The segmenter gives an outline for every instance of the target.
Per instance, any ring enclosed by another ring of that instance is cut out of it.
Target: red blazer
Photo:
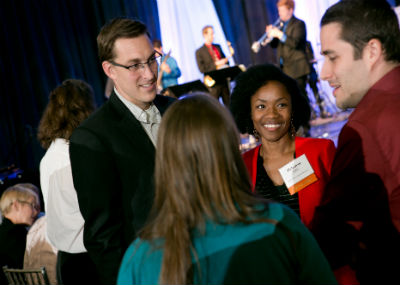
[[[308,227],[313,217],[315,211],[315,207],[319,205],[325,185],[330,177],[331,168],[336,149],[334,143],[328,139],[320,139],[296,137],[295,140],[295,155],[298,157],[305,154],[313,169],[318,180],[305,188],[298,192],[300,213],[300,217],[304,224]],[[261,145],[260,145],[242,154],[253,184],[253,192],[255,191],[257,168],[257,160]]]

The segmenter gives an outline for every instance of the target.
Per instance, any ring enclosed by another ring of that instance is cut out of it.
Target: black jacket
[[[99,279],[105,284],[115,284],[120,263],[126,249],[136,236],[136,232],[143,226],[153,202],[154,191],[153,179],[155,156],[155,148],[141,124],[113,92],[107,102],[76,129],[73,133],[70,140],[70,156],[74,185],[77,193],[80,210],[85,221],[84,230],[84,244],[90,256],[96,265],[99,275]],[[168,106],[175,99],[157,95],[154,103],[162,115]]]
[[[213,59],[208,50],[207,46],[205,44],[196,50],[196,61],[199,69],[201,73],[205,73],[211,71],[216,70],[216,66]],[[211,44],[217,49],[221,56],[221,59],[226,57],[223,52],[219,44]]]
[[[280,41],[276,38],[271,43],[271,48],[277,48],[278,63],[281,57],[283,61],[282,71],[288,75],[295,79],[301,77],[310,73],[310,64],[307,58],[306,51],[306,28],[305,23],[301,20],[293,16],[289,21],[287,25],[285,33],[287,37],[286,41],[284,43]]]

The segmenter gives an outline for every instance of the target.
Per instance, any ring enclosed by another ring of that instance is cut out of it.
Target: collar
[[[388,72],[373,85],[367,92],[355,108],[349,118],[353,118],[357,114],[363,110],[368,108],[373,100],[386,100],[382,97],[386,94],[396,92],[398,89],[398,84],[400,76],[400,65],[398,65]]]
[[[156,106],[152,103],[150,107],[147,109],[146,110],[142,110],[137,119],[141,122],[149,124],[150,123],[155,123],[159,124],[161,121],[161,116],[159,111]]]
[[[119,94],[115,87],[114,86],[114,91],[117,96],[122,102],[130,111],[134,116],[135,118],[141,122],[146,123],[159,123],[161,120],[161,116],[159,111],[152,101],[150,106],[147,110],[143,110],[139,107],[133,103],[124,98],[123,96]]]
[[[371,98],[378,97],[380,98],[376,100],[383,100],[382,95],[382,93],[386,93],[396,91],[398,90],[398,84],[400,76],[400,65],[397,65],[396,67],[391,70],[387,73],[373,85],[372,86],[367,92],[358,104],[355,109],[357,109],[359,105],[365,104],[369,104],[370,100],[375,100]]]

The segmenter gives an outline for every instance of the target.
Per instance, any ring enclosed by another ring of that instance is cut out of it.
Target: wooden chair
[[[23,285],[27,284],[34,285],[50,285],[50,284],[45,267],[41,267],[36,269],[13,269],[6,267],[8,266],[3,266],[3,270],[6,277],[8,281],[9,285]]]

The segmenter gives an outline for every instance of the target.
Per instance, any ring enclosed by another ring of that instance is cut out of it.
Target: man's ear
[[[103,61],[102,64],[103,71],[104,71],[106,75],[112,79],[114,79],[114,72],[113,65],[111,63],[107,61]]]
[[[378,39],[371,39],[366,45],[364,49],[364,59],[368,62],[370,66],[372,66],[379,60],[383,58],[384,54],[382,44]]]

